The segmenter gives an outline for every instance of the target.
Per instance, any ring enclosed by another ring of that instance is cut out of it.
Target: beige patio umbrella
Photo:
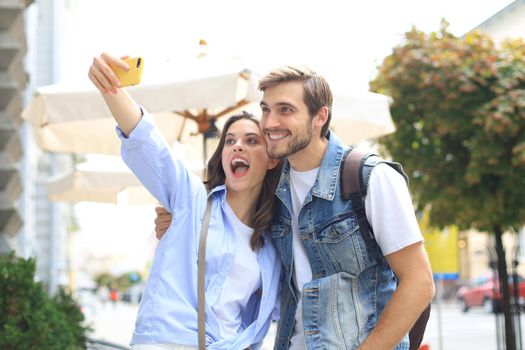
[[[247,109],[258,114],[260,94],[257,90],[257,77],[242,61],[233,59],[217,59],[201,54],[199,58],[185,61],[179,60],[177,64],[155,65],[148,66],[148,60],[146,56],[142,84],[127,89],[133,98],[153,114],[157,124],[169,143],[177,140],[184,144],[191,144],[187,158],[206,160],[206,147],[202,147],[214,134],[226,115],[241,109]],[[115,135],[114,127],[115,123],[99,92],[90,86],[78,87],[67,85],[52,85],[39,88],[21,115],[33,125],[38,145],[43,149],[54,152],[120,154],[120,142]],[[395,130],[391,117],[389,107],[391,99],[387,96],[369,92],[357,93],[334,89],[332,127],[340,138],[348,145],[387,134]]]
[[[154,116],[156,122],[167,141],[171,144],[176,140],[182,143],[202,144],[203,135],[209,136],[218,118],[240,109],[251,102],[258,100],[255,79],[249,70],[240,63],[220,64],[203,59],[196,60],[191,64],[177,68],[168,66],[157,73],[153,73],[148,77],[146,60],[143,81],[140,85],[128,88],[130,95]],[[45,150],[53,152],[80,153],[120,154],[120,142],[115,133],[115,123],[99,92],[90,86],[52,85],[38,88],[21,116],[32,124],[38,145]],[[201,153],[195,157],[202,158]]]
[[[385,95],[367,91],[361,92],[345,92],[338,90],[334,90],[334,97],[332,111],[332,119],[330,124],[331,128],[346,145],[354,145],[363,141],[372,139],[392,133],[396,131],[390,112],[391,97]]]
[[[49,178],[45,183],[48,193],[48,198],[53,201],[77,203],[84,201],[116,204],[143,205],[150,204],[155,205],[159,203],[145,188],[119,157],[105,156],[79,164],[72,171]],[[186,165],[188,169],[198,176],[202,176],[202,163],[199,161],[186,161]]]
[[[200,80],[193,83],[188,81],[169,84],[153,84],[128,88],[130,94],[153,115],[158,126],[166,139],[170,144],[177,140],[185,144],[193,144],[193,155],[189,158],[202,158],[202,133],[207,131],[211,122],[221,124],[220,117],[241,109],[247,109],[259,115],[258,98],[252,81],[243,81],[243,71],[217,77],[208,77],[205,82]],[[120,141],[115,134],[115,123],[98,91],[88,88],[79,88],[63,85],[53,85],[39,88],[21,115],[32,124],[38,144],[42,149],[54,152],[79,153],[94,153],[118,155],[120,151]],[[335,90],[331,126],[344,143],[349,145],[395,132],[389,109],[391,97],[370,92],[356,93],[346,93]],[[236,94],[245,95],[241,98],[233,98],[228,101],[215,100],[210,96],[223,96]],[[188,96],[198,96],[193,102],[178,93]],[[206,108],[205,101],[210,105],[225,107]],[[198,105],[201,98],[201,108],[189,108]],[[196,91],[193,95],[186,91]]]
[[[115,204],[142,205],[150,204],[157,205],[158,201],[147,191],[134,174],[129,171],[81,170],[76,170],[47,179],[46,185],[48,193],[48,198],[53,201],[75,203],[84,201]],[[197,176],[201,176],[202,170],[197,171],[193,171]]]
[[[201,69],[193,78],[151,83],[129,88],[130,93],[139,103],[152,112],[157,124],[167,141],[172,144],[177,140],[186,147],[178,155],[191,162],[199,161],[201,165],[206,157],[203,145],[208,139],[203,136],[211,131],[210,126],[216,123],[221,124],[221,117],[241,108],[259,113],[258,98],[253,75],[248,70],[244,69],[227,69],[228,73],[212,74]],[[118,155],[120,151],[120,141],[115,133],[115,123],[99,92],[92,88],[77,88],[61,85],[52,85],[38,89],[22,116],[32,123],[40,147],[49,151],[79,153],[97,153]],[[117,203],[123,196],[128,198],[128,203],[154,203],[153,199],[130,172],[123,169],[117,172],[76,170],[53,180],[48,184],[50,199],[69,202],[90,201]],[[331,126],[341,140],[348,145],[390,133],[395,130],[389,111],[391,100],[388,96],[369,92],[357,93],[345,93],[335,90]]]
[[[46,185],[47,187],[49,199],[55,201],[76,202],[87,201],[116,204],[121,203],[123,199],[128,204],[157,204],[157,201],[148,193],[137,179],[131,172],[120,171],[99,171],[75,170],[75,171],[49,179]]]

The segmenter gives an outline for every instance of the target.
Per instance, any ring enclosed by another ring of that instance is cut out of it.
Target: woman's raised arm
[[[132,98],[125,90],[120,88],[120,83],[117,77],[111,67],[119,67],[128,71],[129,67],[124,60],[126,57],[118,58],[103,52],[100,56],[94,58],[92,64],[89,69],[88,76],[93,83],[100,91],[116,121],[124,134],[127,135],[134,129],[140,120],[141,116],[141,110]]]

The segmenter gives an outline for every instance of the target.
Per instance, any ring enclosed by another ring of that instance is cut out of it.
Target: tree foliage
[[[85,333],[87,329],[83,324],[84,318],[78,306],[69,294],[62,291],[54,298],[50,298],[43,289],[41,284],[34,281],[35,269],[35,262],[32,258],[27,260],[16,258],[13,253],[5,256],[0,256],[0,349],[20,350],[24,349],[80,349],[85,348]]]
[[[116,289],[123,292],[131,287],[136,284],[142,282],[142,277],[140,273],[136,271],[130,271],[122,274],[118,276],[113,275],[105,272],[100,274],[95,277],[95,280],[97,284],[97,288],[105,287],[111,289]]]
[[[447,25],[444,21],[440,31],[427,34],[414,28],[406,34],[402,45],[396,47],[380,66],[378,75],[371,83],[372,90],[392,96],[394,101],[391,110],[397,129],[395,133],[380,140],[382,148],[404,164],[411,178],[410,187],[418,209],[431,205],[431,224],[437,226],[456,224],[462,229],[475,228],[481,231],[490,232],[520,228],[525,222],[525,43],[521,40],[507,41],[498,48],[488,36],[480,32],[472,32],[457,38],[447,31]]]

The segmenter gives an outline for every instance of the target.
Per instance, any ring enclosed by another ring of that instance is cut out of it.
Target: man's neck
[[[328,146],[328,139],[325,137],[317,138],[312,138],[312,139],[308,146],[301,150],[295,153],[288,156],[287,158],[292,168],[297,171],[306,171],[314,169],[320,167],[325,152]]]

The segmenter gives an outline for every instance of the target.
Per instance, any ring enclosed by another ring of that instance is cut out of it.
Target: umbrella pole
[[[206,181],[207,169],[206,164],[207,166],[207,146],[206,137],[203,133],[202,135],[203,141],[203,180]]]

